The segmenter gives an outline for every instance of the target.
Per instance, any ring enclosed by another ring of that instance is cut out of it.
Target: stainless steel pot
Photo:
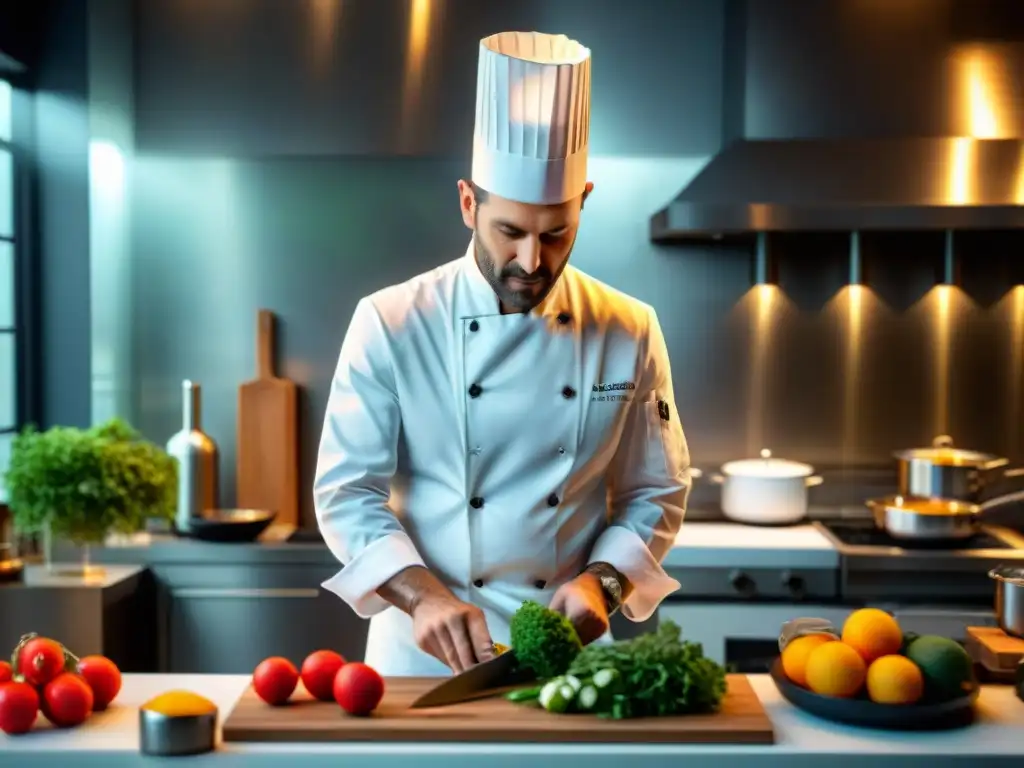
[[[1009,460],[989,453],[955,448],[951,436],[941,435],[934,439],[931,447],[898,451],[894,455],[897,460],[898,479],[897,494],[901,496],[962,501],[976,503],[981,503],[983,492],[988,485],[999,478],[1024,477],[1024,468],[1008,468]]]
[[[808,505],[808,488],[823,483],[822,477],[813,476],[814,469],[810,465],[771,457],[771,452],[764,448],[759,459],[748,459],[729,462],[722,466],[721,474],[713,475],[711,480],[722,485],[721,509],[726,517],[737,522],[764,525],[787,525],[799,522],[806,517]]]
[[[876,526],[898,539],[913,540],[960,540],[968,538],[978,532],[982,515],[987,510],[1008,504],[1024,501],[1024,491],[998,497],[982,504],[950,500],[919,498],[896,495],[867,501],[866,505],[872,510]]]
[[[1003,565],[990,571],[989,576],[996,582],[995,605],[996,616],[999,627],[1009,634],[1017,637],[1024,638],[1024,568],[1017,566],[1007,566]]]

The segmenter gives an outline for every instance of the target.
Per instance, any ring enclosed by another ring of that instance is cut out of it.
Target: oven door
[[[708,603],[704,602],[667,601],[662,603],[658,613],[659,621],[671,620],[681,627],[683,639],[700,643],[706,656],[725,666],[730,672],[752,674],[766,673],[772,661],[779,656],[778,638],[784,622],[803,617],[826,619],[839,630],[852,608],[809,604],[755,604],[739,602]]]

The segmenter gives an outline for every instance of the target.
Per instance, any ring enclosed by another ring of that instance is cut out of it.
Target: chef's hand
[[[582,643],[586,646],[603,635],[609,630],[609,619],[606,601],[600,581],[594,574],[585,572],[559,588],[551,601],[550,608],[566,616],[575,628]]]
[[[419,601],[412,612],[415,640],[420,648],[449,666],[456,674],[494,657],[493,645],[484,614],[478,607],[464,602],[452,595],[432,595]]]

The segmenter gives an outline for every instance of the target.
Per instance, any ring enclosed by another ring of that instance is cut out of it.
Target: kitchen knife
[[[459,674],[445,680],[420,697],[409,706],[413,709],[446,706],[476,699],[491,697],[537,681],[537,675],[531,669],[519,666],[512,651],[507,651],[486,662],[480,663]]]

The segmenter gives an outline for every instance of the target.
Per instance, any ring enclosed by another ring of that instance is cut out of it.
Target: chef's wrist
[[[421,565],[415,565],[404,569],[390,579],[378,590],[378,594],[388,602],[411,616],[423,604],[453,598],[452,592],[427,568]]]

